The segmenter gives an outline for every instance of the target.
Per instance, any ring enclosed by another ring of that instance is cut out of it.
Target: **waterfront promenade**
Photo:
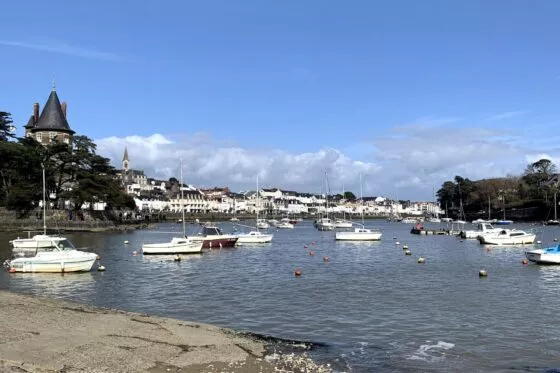
[[[147,372],[151,373],[170,372],[269,372],[297,372],[302,371],[325,372],[330,371],[317,366],[303,355],[287,355],[273,361],[266,357],[267,346],[264,341],[229,330],[208,325],[90,306],[58,300],[22,295],[7,291],[0,291],[2,315],[0,319],[0,372],[28,372],[33,373],[70,372]]]

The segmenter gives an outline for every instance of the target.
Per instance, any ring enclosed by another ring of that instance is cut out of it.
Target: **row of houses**
[[[351,215],[363,213],[367,215],[387,216],[394,215],[411,215],[422,216],[443,214],[435,202],[400,202],[387,199],[383,197],[366,197],[362,200],[350,200],[331,197],[327,198],[322,195],[288,192],[277,189],[262,189],[258,191],[252,191],[240,193],[231,193],[228,188],[216,188],[208,190],[183,187],[183,199],[181,199],[180,192],[171,198],[164,200],[135,197],[135,203],[140,210],[152,212],[166,211],[180,212],[182,205],[186,213],[200,213],[253,214],[257,211],[261,214],[280,215],[309,215],[322,214],[326,212],[333,214],[346,214]]]

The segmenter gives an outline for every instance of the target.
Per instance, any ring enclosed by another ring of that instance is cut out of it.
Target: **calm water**
[[[108,271],[79,274],[10,274],[0,270],[0,287],[20,292],[67,299],[103,306],[202,322],[284,338],[325,343],[326,347],[315,350],[315,358],[335,365],[341,371],[374,372],[553,372],[560,369],[560,266],[522,265],[523,248],[493,248],[489,251],[475,241],[461,241],[455,237],[411,235],[407,224],[379,222],[384,234],[381,242],[355,244],[334,242],[333,232],[317,232],[308,221],[291,230],[274,231],[274,243],[267,245],[210,251],[175,262],[172,258],[133,256],[143,242],[168,239],[172,235],[154,232],[180,229],[179,225],[162,225],[155,231],[101,234],[78,234],[68,236],[78,246],[87,246],[100,255]],[[560,235],[560,227],[537,227],[541,232],[538,239],[547,244]],[[17,235],[2,234],[0,238],[0,256],[3,260],[11,254],[7,241]],[[478,270],[487,268],[488,278],[478,278]],[[402,248],[405,243],[414,255],[405,257]],[[302,268],[303,277],[294,278],[294,269]],[[424,265],[415,262],[420,255],[426,258]],[[322,256],[329,256],[330,262],[323,263]],[[223,224],[231,232],[231,224]]]

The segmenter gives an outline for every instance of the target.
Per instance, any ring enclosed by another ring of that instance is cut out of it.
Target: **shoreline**
[[[306,352],[312,348],[313,344],[282,340],[210,325],[138,313],[98,307],[69,301],[22,294],[0,289],[2,316],[0,323],[0,371],[16,371],[33,373],[76,372],[143,372],[152,373],[175,372],[204,373],[228,371],[233,373],[312,372],[332,372],[328,366],[320,366],[308,357]]]

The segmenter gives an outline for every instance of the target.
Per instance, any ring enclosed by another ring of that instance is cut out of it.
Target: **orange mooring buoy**
[[[309,254],[310,256],[314,256],[316,254],[312,251],[310,251]]]
[[[528,263],[528,260],[526,259],[522,259],[521,263],[525,265],[529,264]]]
[[[305,248],[305,249],[309,247],[306,245],[304,245],[303,248]]]
[[[296,277],[300,277],[302,275],[302,271],[298,268],[299,269],[296,269],[294,273]]]

